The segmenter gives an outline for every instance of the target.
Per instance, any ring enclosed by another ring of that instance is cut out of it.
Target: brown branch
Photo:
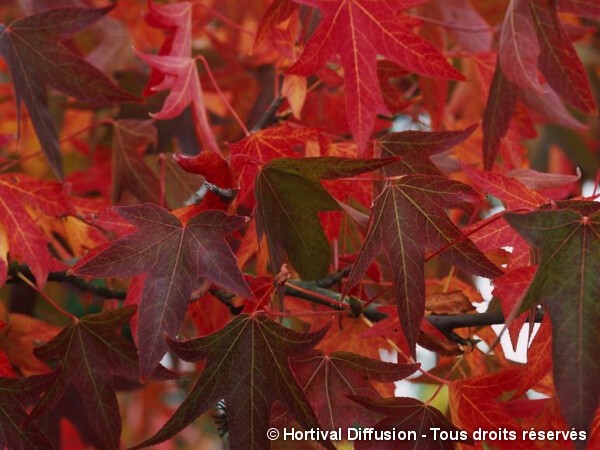
[[[376,310],[378,305],[371,305],[362,310],[362,302],[358,299],[351,297],[351,303],[342,303],[341,294],[326,288],[336,284],[347,275],[350,269],[345,268],[322,279],[314,281],[290,280],[286,283],[286,295],[295,297],[339,311],[347,310],[349,315],[356,315],[360,312],[372,322],[378,322],[388,317],[385,313]],[[505,319],[501,311],[472,314],[444,315],[429,315],[424,318],[452,340],[457,342],[463,338],[454,333],[454,330],[459,328],[476,327],[504,324]],[[58,271],[49,273],[48,281],[64,283],[71,285],[82,291],[91,293],[102,298],[125,299],[127,291],[110,289],[93,283],[69,274],[65,271]],[[240,313],[242,308],[233,305],[232,300],[235,295],[218,288],[211,288],[209,292],[230,309],[231,313],[236,315]],[[19,266],[11,266],[8,273],[10,277],[7,283],[20,283],[24,282],[17,276],[20,272],[29,280],[36,281],[28,266],[21,265]],[[534,318],[534,322],[541,322],[544,314],[543,310],[538,310]],[[332,302],[324,301],[323,296],[330,298]],[[358,306],[358,310],[353,306]]]

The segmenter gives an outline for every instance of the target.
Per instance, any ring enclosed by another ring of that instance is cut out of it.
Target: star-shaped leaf
[[[397,12],[424,3],[423,0],[396,0],[384,1],[362,0],[296,0],[298,2],[321,10],[323,17],[317,29],[307,43],[298,61],[288,69],[289,73],[307,76],[313,74],[326,63],[339,54],[344,72],[346,91],[346,108],[348,121],[354,137],[360,148],[364,148],[372,132],[376,115],[388,113],[378,84],[377,67],[377,55],[379,54],[408,70],[426,76],[447,79],[465,79],[462,75],[452,67],[441,53],[431,44],[410,30],[415,25],[415,21]]]
[[[371,386],[371,381],[390,382],[404,379],[419,368],[419,364],[395,364],[369,358],[351,352],[336,352],[330,355],[326,355],[321,352],[314,351],[306,355],[292,359],[292,367],[296,377],[317,413],[318,418],[322,426],[329,430],[345,429],[358,426],[365,427],[373,426],[377,419],[377,416],[362,408],[355,402],[348,399],[348,395],[359,395],[365,397],[378,397],[377,391]]]
[[[145,379],[150,375],[168,349],[164,335],[176,336],[182,325],[194,288],[200,280],[205,278],[238,295],[249,298],[253,296],[236,264],[235,257],[223,238],[246,222],[246,218],[228,215],[221,211],[207,211],[197,215],[184,224],[176,217],[161,207],[150,204],[138,206],[117,207],[117,212],[139,230],[115,241],[108,247],[83,259],[73,270],[75,274],[102,277],[128,277],[144,273],[146,277],[139,307],[139,319],[138,338],[141,378]]]
[[[138,370],[138,359],[135,346],[120,335],[121,329],[129,320],[135,311],[135,307],[126,307],[83,317],[65,328],[50,342],[34,350],[34,354],[39,358],[48,362],[55,360],[59,361],[56,377],[51,386],[41,398],[29,416],[34,419],[46,413],[58,403],[69,386],[73,386],[79,393],[85,406],[83,413],[87,415],[98,438],[106,449],[118,449],[121,429],[121,421],[114,383],[114,377],[120,377],[136,382]],[[169,378],[170,372],[162,369],[157,372],[157,376],[162,379]]]
[[[380,252],[385,252],[393,273],[399,317],[405,336],[414,355],[422,317],[425,311],[425,283],[424,274],[425,254],[427,250],[436,252],[445,249],[441,255],[451,263],[471,273],[490,278],[500,275],[502,271],[488,260],[469,239],[464,239],[463,233],[447,216],[445,208],[457,203],[476,200],[480,196],[468,186],[442,176],[428,175],[406,175],[394,184],[389,184],[375,201],[371,215],[369,232],[350,273],[344,290],[345,294],[358,283],[372,261]]]
[[[416,431],[417,441],[410,440],[410,446],[405,442],[390,440],[386,441],[366,440],[357,441],[355,449],[359,450],[376,449],[400,449],[409,448],[415,450],[454,450],[456,442],[473,443],[467,432],[456,427],[438,410],[415,399],[407,397],[380,399],[357,396],[349,396],[350,399],[375,412],[386,415],[386,417],[377,423],[374,428],[379,431],[391,431],[395,433],[400,430],[407,432]],[[452,439],[441,439],[441,431],[448,432]],[[437,435],[432,431],[437,428]]]
[[[539,267],[523,301],[522,311],[542,301],[548,309],[552,323],[553,357],[554,379],[563,414],[570,427],[585,431],[589,430],[600,397],[600,361],[598,357],[598,328],[600,324],[600,285],[598,275],[600,268],[600,204],[586,201],[578,202],[571,201],[558,203],[560,210],[542,209],[526,214],[507,213],[506,219],[528,242],[540,251]]]
[[[20,449],[24,450],[31,449],[53,449],[53,446],[36,423],[27,420],[27,414],[24,407],[24,402],[35,398],[49,387],[54,379],[54,375],[37,375],[24,378],[14,378],[0,377],[0,448]]]
[[[158,433],[135,448],[154,445],[169,439],[214,405],[220,398],[225,400],[231,448],[263,450],[270,447],[267,435],[273,403],[277,400],[305,430],[321,428],[317,418],[290,367],[290,359],[308,352],[322,339],[327,329],[311,333],[300,333],[286,328],[263,316],[240,315],[217,333],[185,342],[170,341],[170,345],[177,355],[187,361],[206,360],[203,371],[188,397]],[[328,450],[336,448],[328,441],[321,441]]]
[[[319,180],[347,177],[374,170],[397,160],[397,158],[373,159],[356,159],[329,157],[315,157],[302,159],[282,158],[270,161],[257,174],[255,185],[257,231],[260,238],[264,233],[267,237],[272,267],[279,268],[283,262],[284,250],[295,269],[306,279],[317,279],[326,275],[329,267],[329,245],[319,220],[317,213],[321,211],[329,211],[341,209],[335,200],[321,184]]]
[[[61,44],[61,41],[93,24],[111,11],[115,5],[97,9],[91,8],[67,7],[53,9],[16,20],[6,26],[0,25],[0,52],[9,66],[15,91],[18,111],[22,101],[26,106],[46,158],[56,174],[62,178],[62,160],[56,130],[48,108],[48,96],[46,86],[51,87],[92,105],[99,106],[128,101],[137,101],[135,97],[118,87],[101,72]]]

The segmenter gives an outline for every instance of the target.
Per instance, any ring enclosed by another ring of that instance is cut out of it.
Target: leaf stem
[[[213,86],[217,92],[224,102],[226,106],[240,126],[244,132],[246,136],[251,135],[248,129],[228,100],[218,85],[216,80],[205,57],[201,55],[196,55],[195,59],[201,60],[205,68]]]
[[[42,290],[38,286],[32,282],[19,271],[16,276],[29,286],[40,294],[54,309],[62,315],[68,317],[77,323],[79,319],[74,315],[66,311],[62,308],[50,297]]]

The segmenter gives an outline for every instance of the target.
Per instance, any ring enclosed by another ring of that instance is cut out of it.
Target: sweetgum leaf
[[[459,436],[461,430],[453,425],[440,411],[413,398],[405,397],[379,399],[350,395],[350,399],[373,411],[388,416],[376,424],[374,428],[379,431],[389,430],[395,434],[400,430],[408,432],[415,431],[417,435],[417,441],[404,442],[394,440],[382,441],[370,440],[358,441],[355,448],[359,450],[374,449],[400,449],[409,448],[415,450],[454,450],[456,442],[473,443],[471,438],[451,440],[441,440],[440,431],[452,432],[452,436]],[[434,439],[432,428],[437,428],[437,439]]]
[[[135,307],[125,307],[119,309],[86,316],[66,327],[53,340],[33,351],[36,356],[45,361],[59,360],[57,375],[51,386],[41,398],[31,413],[30,418],[34,419],[46,413],[58,403],[69,386],[73,386],[80,395],[85,406],[83,413],[87,415],[97,437],[106,449],[118,449],[121,429],[121,420],[115,391],[114,378],[118,376],[136,382],[138,372],[138,359],[135,346],[120,335],[121,327],[127,323],[135,311]],[[160,379],[169,378],[169,372],[163,369],[156,372]]]
[[[54,375],[48,375],[44,374],[22,378],[14,378],[0,377],[0,448],[7,448],[20,450],[37,449],[53,449],[52,445],[36,423],[27,421],[27,414],[24,407],[24,402],[35,398],[49,387],[53,381]]]
[[[116,207],[117,212],[139,230],[115,241],[110,246],[86,257],[72,269],[75,274],[102,277],[127,277],[146,273],[139,309],[138,343],[139,347],[141,379],[146,379],[158,364],[168,348],[164,336],[176,336],[182,325],[194,289],[198,282],[205,278],[238,295],[249,298],[253,296],[236,264],[235,257],[223,238],[246,222],[246,218],[228,215],[221,211],[206,211],[197,215],[184,224],[176,217],[163,208],[150,204],[138,206]]]
[[[18,112],[22,101],[26,105],[35,130],[45,155],[55,173],[62,179],[62,159],[56,131],[48,107],[48,96],[46,86],[51,87],[92,105],[99,106],[128,101],[137,101],[136,97],[121,89],[111,81],[100,71],[64,46],[61,41],[93,24],[111,11],[115,5],[102,8],[65,7],[53,9],[16,20],[5,26],[0,25],[0,52],[8,64],[15,90]]]
[[[465,78],[452,67],[438,49],[410,30],[415,22],[397,12],[423,4],[424,0],[394,0],[382,2],[365,0],[341,1],[313,0],[296,0],[296,2],[320,9],[323,15],[318,27],[308,42],[296,63],[288,69],[288,73],[306,76],[311,75],[336,56],[340,56],[345,78],[347,119],[355,139],[360,148],[364,148],[373,129],[376,114],[387,114],[388,110],[383,100],[377,77],[377,55],[379,54],[412,72],[431,77],[462,80]]]
[[[312,404],[322,426],[329,430],[344,429],[357,426],[373,426],[376,420],[376,416],[349,399],[348,395],[359,395],[365,397],[378,397],[377,391],[371,386],[371,381],[390,382],[404,379],[418,369],[419,364],[401,364],[389,363],[369,358],[351,352],[336,352],[330,355],[326,355],[318,351],[314,351],[306,355],[292,359],[292,368],[297,380]]]
[[[340,206],[321,184],[320,180],[334,179],[353,176],[377,169],[397,160],[399,158],[367,159],[355,159],[332,157],[314,157],[301,159],[285,158],[275,159],[264,165],[258,173],[255,181],[256,213],[256,225],[259,239],[266,234],[273,271],[278,269],[284,261],[283,252],[285,251],[293,266],[304,279],[317,279],[327,275],[330,259],[329,245],[319,220],[317,212],[339,210]]]
[[[277,400],[305,430],[321,427],[309,402],[295,378],[290,366],[290,359],[308,353],[325,335],[327,328],[311,333],[300,333],[286,328],[263,316],[252,316],[244,314],[238,316],[224,328],[213,334],[186,342],[168,341],[176,355],[187,361],[206,360],[203,371],[191,392],[183,403],[157,434],[134,448],[139,448],[157,444],[172,437],[202,414],[210,409],[219,399],[224,399],[227,406],[227,416],[231,448],[263,450],[270,447],[267,435],[273,403]],[[322,445],[329,449],[336,448],[328,441],[321,441]]]
[[[403,330],[414,356],[421,320],[425,311],[425,290],[424,267],[426,250],[437,251],[445,249],[441,255],[451,263],[473,274],[491,278],[503,273],[468,239],[463,239],[463,232],[454,225],[445,212],[446,207],[462,202],[476,200],[480,196],[468,186],[442,176],[430,175],[406,175],[394,184],[389,184],[375,201],[371,215],[369,232],[349,275],[344,290],[344,295],[357,284],[375,257],[384,251],[393,272],[399,316]]]
[[[559,210],[543,209],[525,214],[507,213],[506,219],[528,242],[540,251],[539,267],[523,301],[522,311],[542,301],[548,309],[552,324],[554,380],[562,412],[569,426],[578,430],[589,431],[598,403],[600,392],[600,361],[598,357],[598,328],[600,324],[600,305],[598,301],[600,286],[598,275],[600,264],[600,203],[586,201],[576,202],[559,202]]]

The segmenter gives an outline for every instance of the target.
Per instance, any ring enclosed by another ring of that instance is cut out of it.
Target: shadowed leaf
[[[32,400],[47,389],[52,384],[55,375],[37,375],[24,378],[14,378],[0,377],[0,447],[21,450],[38,449],[51,450],[53,446],[36,423],[31,421],[27,421],[27,414],[24,407],[25,400]]]
[[[64,46],[61,42],[73,34],[86,28],[103,17],[113,9],[115,4],[100,9],[68,7],[53,9],[16,20],[5,26],[0,25],[0,52],[9,66],[15,91],[18,111],[21,101],[25,103],[43,151],[51,167],[58,176],[62,179],[62,160],[56,130],[48,108],[48,97],[46,86],[51,87],[92,105],[99,106],[128,101],[137,101],[136,97],[119,88],[101,72]]]
[[[309,402],[295,378],[290,366],[290,359],[310,351],[322,338],[326,332],[326,328],[314,333],[300,333],[286,328],[263,316],[240,315],[219,331],[210,335],[185,342],[170,341],[170,346],[177,355],[187,361],[206,360],[203,371],[188,397],[158,433],[135,448],[139,448],[154,445],[172,437],[202,414],[210,409],[219,399],[225,399],[231,448],[261,450],[269,448],[267,433],[270,423],[271,409],[275,400],[279,402],[305,430],[321,428]],[[321,441],[328,450],[336,448],[328,441]]]
[[[55,360],[59,361],[56,377],[51,386],[41,398],[29,416],[33,419],[39,417],[56,406],[69,386],[73,386],[79,393],[85,407],[82,413],[87,415],[97,437],[106,449],[118,449],[121,430],[121,419],[115,391],[114,378],[118,376],[133,381],[137,381],[138,359],[135,346],[120,335],[121,329],[129,320],[135,311],[134,306],[86,316],[68,326],[51,341],[33,351],[38,358],[48,362]],[[159,379],[170,379],[169,372],[162,368],[156,373]]]
[[[144,161],[139,151],[143,147],[156,143],[157,132],[151,120],[144,121],[129,119],[123,119],[114,122],[113,134],[112,185],[112,202],[117,203],[125,190],[131,192],[140,202],[149,202],[157,204],[160,202],[160,191],[159,180]]]
[[[397,160],[397,158],[371,159],[355,159],[331,157],[314,157],[301,159],[281,158],[270,161],[258,172],[255,183],[255,196],[257,201],[256,218],[258,237],[266,234],[273,269],[280,267],[284,260],[284,250],[294,267],[304,279],[316,279],[326,275],[329,267],[330,257],[329,244],[320,223],[317,212],[339,210],[340,206],[319,181],[353,176],[377,169]]]
[[[598,403],[600,392],[600,361],[597,357],[599,348],[598,331],[600,324],[600,306],[598,299],[600,292],[598,273],[600,266],[600,204],[595,202],[571,202],[559,202],[559,210],[545,209],[525,214],[507,213],[506,219],[526,240],[540,252],[539,268],[523,302],[522,310],[543,302],[549,310],[552,326],[554,379],[563,414],[569,426],[578,430],[589,431]],[[577,447],[582,449],[584,444],[578,440]]]

